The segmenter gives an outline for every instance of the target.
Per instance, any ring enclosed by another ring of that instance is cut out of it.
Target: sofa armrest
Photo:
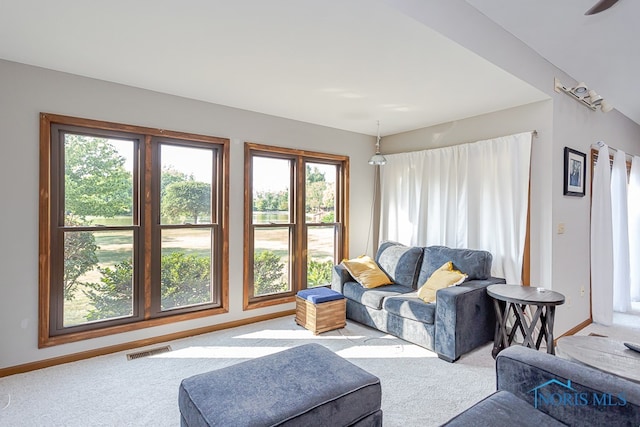
[[[343,293],[343,288],[345,283],[355,281],[346,268],[342,264],[338,264],[333,267],[332,272],[332,276],[331,289],[341,293]]]
[[[498,278],[491,278],[487,280],[473,280],[459,285],[438,290],[436,294],[435,337],[435,350],[442,359],[452,362],[458,359],[463,354],[493,339],[495,328],[495,312],[491,300],[486,291],[487,286],[497,283],[505,283],[504,279]]]
[[[507,391],[561,422],[570,425],[640,425],[640,384],[629,381],[617,376],[600,371],[581,364],[521,346],[512,346],[500,352],[496,359],[497,389]]]

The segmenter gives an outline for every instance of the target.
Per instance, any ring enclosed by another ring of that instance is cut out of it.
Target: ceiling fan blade
[[[617,0],[600,0],[599,2],[595,4],[592,8],[585,12],[585,15],[591,15],[599,13],[611,7],[616,3],[619,1]]]

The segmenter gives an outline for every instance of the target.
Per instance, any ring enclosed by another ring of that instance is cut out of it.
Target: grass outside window
[[[39,346],[43,347],[224,312],[228,311],[228,212],[227,205],[229,140],[218,138],[41,113],[40,214],[40,295]]]
[[[349,157],[245,143],[245,201],[244,308],[248,309],[294,301],[295,294],[301,289],[330,285],[332,266],[346,256],[348,243],[346,226],[348,217],[347,201]]]

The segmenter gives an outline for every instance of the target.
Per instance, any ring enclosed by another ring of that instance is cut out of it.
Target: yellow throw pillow
[[[423,286],[420,287],[418,291],[418,297],[428,303],[434,302],[436,299],[436,294],[437,290],[459,284],[464,282],[468,276],[460,271],[453,269],[453,265],[451,261],[449,261],[442,266],[430,276]]]
[[[364,255],[357,258],[349,260],[343,260],[342,263],[354,279],[364,287],[367,288],[372,288],[393,283],[386,274],[382,271],[374,260],[368,256]]]

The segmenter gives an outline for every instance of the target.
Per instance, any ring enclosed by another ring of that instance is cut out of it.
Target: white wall
[[[352,253],[362,254],[367,237],[372,191],[373,168],[366,163],[373,152],[373,137],[187,99],[0,60],[0,277],[0,368],[171,333],[295,308],[293,303],[242,312],[243,204],[243,145],[244,141],[325,152],[351,156],[350,240]],[[230,271],[229,313],[43,349],[37,349],[38,301],[38,218],[39,112],[44,112],[230,138]]]
[[[591,111],[563,94],[554,92],[554,77],[569,86],[580,80],[580,76],[571,77],[545,60],[519,40],[487,18],[463,0],[449,0],[445,2],[438,0],[385,0],[385,2],[476,53],[549,95],[552,100],[551,135],[541,132],[540,139],[544,138],[543,149],[533,153],[532,164],[532,229],[537,228],[538,245],[531,244],[532,267],[539,263],[532,275],[532,284],[538,284],[563,293],[569,302],[557,309],[555,331],[557,336],[590,318],[589,269],[589,237],[590,199],[589,188],[584,198],[569,197],[562,194],[563,176],[563,152],[565,145],[587,154],[592,143],[602,139],[611,146],[621,148],[632,154],[640,154],[640,126],[616,111],[605,114]],[[565,234],[555,233],[560,222],[566,224]],[[585,296],[580,296],[580,288],[585,287]],[[586,182],[590,182],[590,170]]]

